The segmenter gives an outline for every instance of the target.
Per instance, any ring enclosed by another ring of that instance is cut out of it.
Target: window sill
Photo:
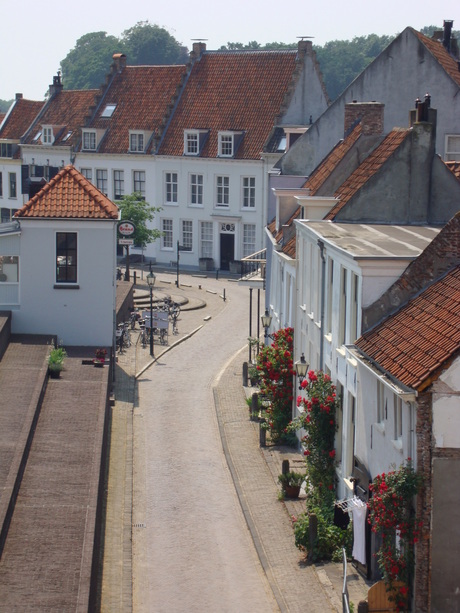
[[[54,284],[53,289],[66,290],[70,289],[72,290],[76,290],[80,289],[80,288],[79,284],[74,284],[64,283],[62,284]]]
[[[346,357],[346,353],[344,349],[341,348],[343,347],[338,347],[336,348],[336,352],[340,357],[344,358]]]
[[[398,451],[402,453],[403,449],[403,443],[401,438],[397,438],[399,439],[393,439],[392,441],[394,448]]]
[[[385,435],[385,424],[382,422],[376,422],[374,425],[376,430],[382,434],[383,435]]]

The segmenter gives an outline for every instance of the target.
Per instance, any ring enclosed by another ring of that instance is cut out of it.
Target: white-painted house
[[[116,288],[115,275],[118,208],[70,165],[64,168],[15,214],[13,223],[2,225],[5,231],[0,233],[0,309],[12,311],[12,333],[56,335],[62,345],[95,346],[112,347],[114,340],[115,305]]]

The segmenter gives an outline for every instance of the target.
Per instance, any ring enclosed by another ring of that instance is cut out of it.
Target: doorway
[[[229,270],[229,263],[234,260],[234,234],[220,234],[220,270]]]

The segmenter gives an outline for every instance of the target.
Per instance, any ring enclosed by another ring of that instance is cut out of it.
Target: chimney
[[[23,94],[21,93],[16,93],[16,95],[15,99],[18,100],[22,99],[23,98]]]
[[[411,110],[409,114],[409,123],[410,127],[414,127],[414,124],[421,123],[430,123],[436,126],[436,122],[437,116],[436,110],[431,108],[431,97],[429,93],[426,93],[423,103],[418,97],[415,101],[415,109]]]
[[[354,101],[345,105],[345,111],[344,134],[347,135],[356,125],[360,120],[362,129],[362,135],[379,135],[383,134],[384,126],[384,104],[376,101],[368,102],[360,102]]]
[[[126,55],[122,53],[115,53],[112,57],[113,60],[112,69],[113,72],[121,73],[122,71],[126,66],[127,58],[126,60]]]
[[[298,45],[298,56],[311,54],[312,50],[312,41],[310,40],[306,40],[304,39],[308,37],[301,37],[301,40],[299,40]]]
[[[453,21],[451,20],[444,20],[443,25],[443,39],[442,41],[443,45],[450,54],[451,51],[451,34],[453,25]]]
[[[195,60],[200,59],[201,55],[206,51],[206,43],[201,41],[198,41],[193,43],[192,51],[190,53],[190,57],[191,61]]]
[[[58,71],[56,76],[53,77],[53,81],[52,85],[49,86],[49,96],[51,97],[59,92],[63,89],[63,86],[61,80],[61,73],[62,72]]]

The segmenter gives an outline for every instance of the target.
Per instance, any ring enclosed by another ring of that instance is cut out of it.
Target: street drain
[[[136,523],[138,524],[133,524],[133,528],[145,528],[145,524],[143,523]]]

